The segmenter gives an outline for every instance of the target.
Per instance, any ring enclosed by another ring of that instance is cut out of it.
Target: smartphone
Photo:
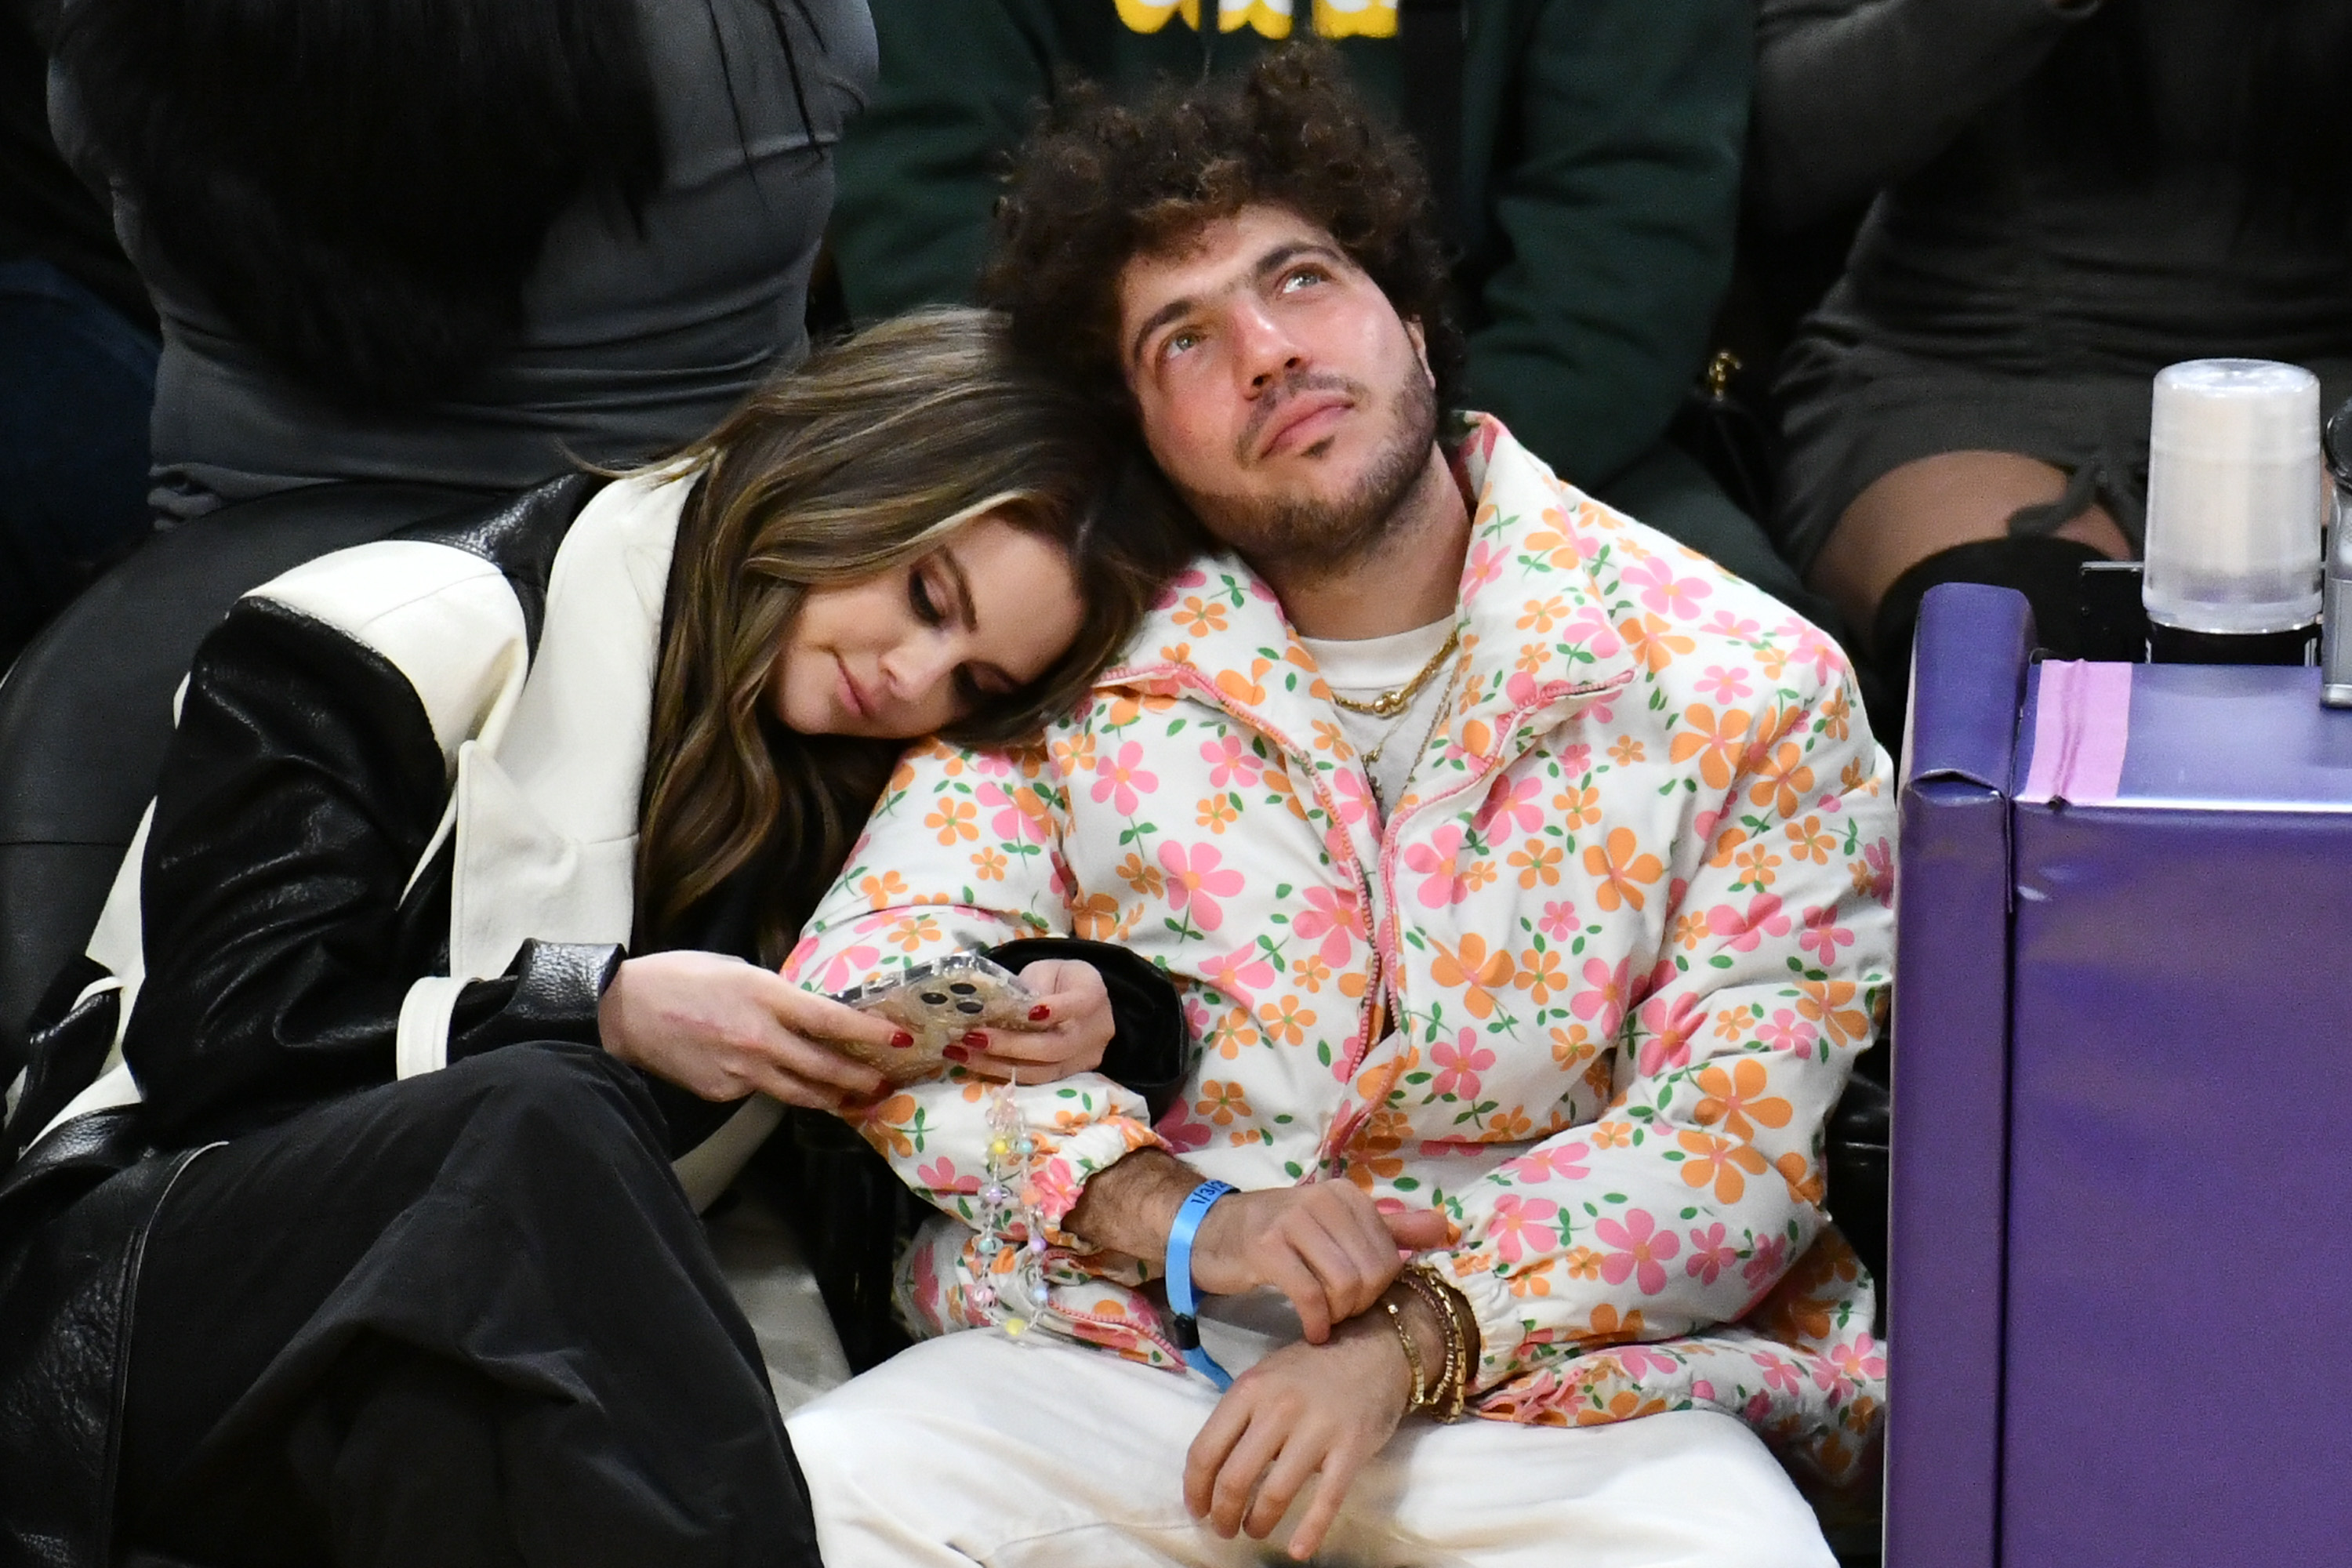
[[[946,1068],[946,1049],[971,1029],[1024,1023],[1036,997],[1013,973],[978,952],[960,951],[837,994],[837,1001],[893,1022],[911,1036],[911,1044],[898,1047],[844,1043],[845,1051],[885,1074],[894,1083],[908,1084],[936,1077]]]

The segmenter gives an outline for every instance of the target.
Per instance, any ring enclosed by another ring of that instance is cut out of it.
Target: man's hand
[[[1192,1253],[1193,1281],[1203,1292],[1230,1295],[1269,1285],[1289,1299],[1310,1343],[1328,1341],[1335,1326],[1367,1310],[1396,1278],[1403,1263],[1399,1249],[1420,1250],[1445,1244],[1445,1216],[1434,1210],[1382,1212],[1361,1191],[1345,1181],[1228,1194],[1211,1207],[1197,1234]],[[1093,1244],[1164,1267],[1167,1238],[1177,1209],[1202,1178],[1162,1149],[1137,1150],[1090,1179],[1064,1228]]]
[[[884,1076],[825,1044],[830,1040],[855,1040],[887,1048],[898,1026],[791,984],[773,972],[723,955],[679,950],[625,960],[598,1005],[601,1039],[608,1053],[712,1101],[727,1101],[758,1091],[791,1104],[833,1110],[872,1098],[885,1089]]]
[[[1098,1068],[1116,1028],[1107,988],[1098,972],[1089,963],[1073,960],[1045,960],[1023,967],[1019,977],[1037,997],[1023,1022],[974,1031],[947,1049],[949,1058],[975,1072],[1027,1085],[1048,1082]]]
[[[1392,1436],[1409,1402],[1412,1385],[1410,1367],[1385,1310],[1345,1321],[1327,1343],[1286,1345],[1244,1373],[1224,1394],[1190,1448],[1183,1479],[1187,1508],[1224,1539],[1243,1531],[1262,1541],[1276,1529],[1309,1477],[1321,1477],[1315,1497],[1294,1531],[1287,1550],[1294,1560],[1306,1561],[1318,1550],[1357,1474]],[[1401,1286],[1393,1292],[1428,1376],[1435,1378],[1444,1360],[1444,1331],[1417,1294]]]

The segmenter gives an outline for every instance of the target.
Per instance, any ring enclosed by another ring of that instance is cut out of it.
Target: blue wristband
[[[1237,1190],[1229,1184],[1213,1180],[1203,1182],[1188,1195],[1175,1215],[1166,1245],[1164,1271],[1174,1339],[1187,1363],[1211,1380],[1221,1390],[1230,1386],[1233,1379],[1202,1347],[1198,1329],[1198,1304],[1192,1271],[1192,1252],[1197,1231],[1210,1207],[1222,1197]]]

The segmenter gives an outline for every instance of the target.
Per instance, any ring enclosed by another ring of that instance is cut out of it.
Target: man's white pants
[[[1298,1502],[1271,1542],[1222,1541],[1185,1512],[1181,1489],[1186,1450],[1219,1397],[1203,1378],[1148,1368],[1065,1342],[971,1330],[924,1342],[799,1409],[786,1423],[810,1489],[827,1568],[898,1568],[982,1563],[996,1568],[1235,1568],[1279,1561]],[[1410,1421],[1358,1478],[1316,1562],[1337,1568],[1834,1568],[1811,1511],[1759,1440],[1733,1416],[1687,1410],[1587,1429],[1535,1427],[1472,1419],[1452,1426]]]

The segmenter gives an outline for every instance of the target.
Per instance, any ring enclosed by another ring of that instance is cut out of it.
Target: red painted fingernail
[[[894,1033],[890,1044],[895,1048],[904,1049],[912,1047],[915,1043],[913,1036],[908,1031],[901,1030]]]
[[[1051,1016],[1051,1007],[1042,1003],[1030,1008],[1028,1018],[1033,1021],[1045,1021]]]
[[[969,1033],[962,1037],[962,1044],[976,1049],[985,1049],[989,1043],[987,1036],[979,1030]]]
[[[961,1063],[969,1059],[970,1052],[962,1044],[951,1044],[943,1047],[942,1054],[945,1058],[953,1062]]]

